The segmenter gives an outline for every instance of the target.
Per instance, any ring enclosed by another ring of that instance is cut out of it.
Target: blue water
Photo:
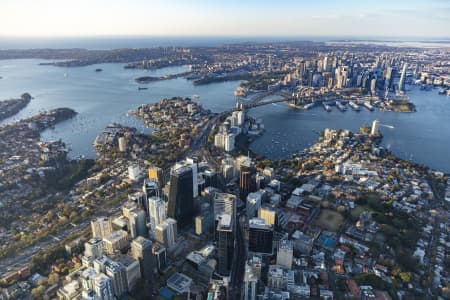
[[[61,49],[66,48],[105,49],[132,48],[163,47],[179,46],[183,47],[198,46],[216,46],[226,44],[250,42],[258,43],[265,42],[303,41],[305,40],[324,41],[330,39],[321,37],[284,37],[280,36],[276,37],[219,37],[197,36],[192,37],[186,36],[173,37],[155,36],[139,36],[131,37],[101,37],[43,38],[0,38],[0,49],[35,49],[42,48]]]
[[[310,41],[321,42],[343,40],[373,42],[395,46],[407,46],[428,47],[432,46],[449,47],[450,43],[448,37],[443,37],[437,44],[435,40],[424,37],[413,39],[403,39],[396,37],[378,37],[332,36],[251,36],[247,37],[241,36],[138,36],[114,36],[108,37],[43,37],[35,38],[29,37],[25,38],[17,37],[0,37],[0,50],[9,49],[33,49],[46,48],[55,49],[78,48],[102,50],[107,49],[130,48],[163,47],[178,46],[182,47],[201,46],[216,46],[225,44],[253,42],[254,43],[276,42],[297,41]]]
[[[152,71],[124,69],[122,64],[104,64],[92,66],[72,68],[63,68],[38,65],[41,60],[0,60],[0,100],[19,96],[24,92],[29,92],[34,98],[28,106],[18,114],[4,122],[33,115],[42,110],[60,107],[69,107],[75,109],[79,114],[74,118],[57,125],[55,129],[43,132],[43,139],[50,140],[60,138],[70,146],[72,156],[84,155],[93,158],[92,142],[97,134],[106,126],[114,121],[127,125],[136,126],[139,130],[149,132],[135,118],[125,116],[128,111],[144,103],[154,103],[165,97],[200,95],[200,102],[208,109],[218,112],[231,108],[235,103],[233,92],[240,82],[234,81],[193,87],[192,82],[181,78],[147,84],[148,90],[137,91],[138,85],[133,78],[144,75],[154,76],[184,72],[186,67],[173,67]],[[382,123],[395,126],[395,129],[380,128],[384,136],[383,145],[401,158],[414,160],[428,165],[433,168],[450,173],[450,123],[448,119],[450,115],[450,97],[437,95],[437,90],[426,92],[412,87],[408,94],[417,107],[418,113],[369,112],[363,108],[360,113],[349,110],[343,113],[334,108],[330,113],[325,112],[321,106],[308,111],[296,110],[284,104],[269,105],[251,110],[250,115],[263,119],[266,129],[266,133],[252,144],[252,149],[273,159],[286,158],[293,153],[306,147],[317,139],[317,132],[325,128],[339,128],[357,131],[362,124],[369,124],[375,119],[379,119]],[[95,72],[95,68],[102,68],[103,72]]]
[[[53,130],[49,130],[43,133],[43,138],[47,140],[61,139],[70,146],[72,156],[84,155],[88,157],[94,157],[92,142],[97,134],[106,126],[113,122],[117,122],[136,127],[141,131],[148,132],[135,118],[126,116],[127,112],[144,103],[154,103],[163,98],[180,96],[189,97],[200,94],[199,102],[216,113],[234,106],[234,98],[233,93],[240,82],[230,82],[199,86],[193,86],[191,82],[181,78],[139,85],[133,80],[137,77],[145,75],[156,76],[179,73],[186,71],[186,67],[172,67],[151,71],[124,69],[122,64],[101,64],[93,66],[70,68],[64,68],[38,65],[41,60],[0,60],[0,91],[0,99],[7,99],[20,96],[23,92],[29,92],[34,98],[26,108],[16,115],[2,122],[4,123],[33,115],[40,111],[60,107],[69,107],[74,109],[79,113],[76,117],[60,124]],[[138,90],[139,86],[148,87],[148,90]],[[95,68],[102,68],[103,72],[95,72]]]

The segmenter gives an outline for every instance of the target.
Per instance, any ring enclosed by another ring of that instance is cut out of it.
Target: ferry
[[[359,105],[352,101],[349,101],[349,105],[352,109],[356,111],[360,111],[360,109]]]
[[[327,105],[329,104],[323,103],[323,108],[324,106],[325,111],[330,112],[331,112],[332,108],[331,110],[331,106]]]
[[[369,111],[373,111],[374,109],[374,108],[370,103],[369,101],[365,101],[363,104]]]
[[[338,109],[343,112],[347,110],[347,107],[340,102],[341,101],[337,101],[335,102]]]
[[[307,110],[315,106],[315,103],[310,103],[305,105],[302,107],[306,110]]]

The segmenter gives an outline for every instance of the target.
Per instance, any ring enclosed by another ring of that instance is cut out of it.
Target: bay
[[[79,113],[76,117],[59,124],[53,129],[43,132],[43,139],[48,140],[61,139],[68,144],[71,149],[70,156],[75,157],[82,155],[89,157],[96,157],[91,146],[96,135],[106,126],[114,122],[137,127],[139,131],[148,132],[152,130],[142,126],[135,118],[127,116],[127,112],[144,103],[154,103],[163,98],[180,96],[187,97],[199,95],[200,104],[216,113],[234,107],[235,101],[233,93],[240,82],[234,81],[198,86],[194,86],[191,81],[181,78],[138,85],[134,80],[137,76],[157,76],[184,72],[187,67],[172,67],[149,71],[124,69],[122,64],[101,64],[93,66],[66,68],[39,65],[42,60],[30,59],[28,60],[4,60],[0,62],[0,100],[18,97],[24,92],[29,92],[34,98],[26,108],[16,115],[2,122],[4,123],[30,116],[44,110],[60,107],[71,107]],[[379,127],[384,136],[382,144],[399,157],[416,161],[445,172],[450,172],[450,98],[438,94],[436,89],[426,92],[412,86],[408,92],[410,98],[416,105],[417,113],[370,112],[363,108],[360,112],[349,111],[341,112],[334,107],[330,113],[326,112],[320,106],[307,111],[294,109],[282,103],[264,106],[251,110],[249,114],[264,121],[266,132],[251,145],[251,149],[272,159],[288,158],[294,153],[315,142],[319,132],[325,128],[339,128],[357,131],[362,124],[370,125],[375,118],[382,123],[396,128]],[[139,86],[148,87],[148,90],[138,90]],[[98,68],[102,68],[103,72],[94,72]]]

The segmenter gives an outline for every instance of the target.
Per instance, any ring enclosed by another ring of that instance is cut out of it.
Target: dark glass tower
[[[240,168],[240,179],[239,183],[240,187],[240,199],[244,202],[242,203],[246,203],[246,199],[249,193],[257,191],[256,190],[256,169],[254,165],[249,165],[243,164]]]
[[[193,173],[191,168],[186,166],[173,170],[170,179],[170,186],[168,206],[168,216],[176,220],[179,228],[185,226],[189,225],[192,223],[194,215],[193,190]]]
[[[227,276],[230,274],[232,263],[233,257],[234,243],[233,220],[232,216],[228,214],[224,214],[219,217],[219,220],[217,229],[218,241],[218,273],[223,276]]]
[[[273,234],[273,230],[271,226],[266,225],[263,219],[254,218],[249,221],[249,238],[248,245],[249,251],[259,253],[268,254],[272,254]]]

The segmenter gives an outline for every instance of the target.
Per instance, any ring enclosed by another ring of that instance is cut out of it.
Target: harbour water
[[[217,113],[235,105],[233,93],[240,82],[234,81],[195,86],[189,81],[181,78],[140,85],[135,82],[135,78],[143,75],[158,76],[186,71],[186,67],[172,67],[151,71],[124,69],[122,64],[104,64],[84,67],[66,68],[38,65],[43,60],[2,60],[0,67],[0,100],[19,97],[24,92],[29,92],[34,98],[28,106],[18,114],[2,123],[29,116],[44,110],[59,107],[69,107],[75,109],[79,114],[74,118],[57,125],[55,129],[48,130],[42,134],[45,140],[61,139],[69,145],[72,157],[83,155],[87,157],[94,157],[92,142],[97,134],[107,125],[114,122],[137,127],[140,131],[150,132],[150,129],[144,128],[139,121],[125,114],[143,103],[153,103],[167,97],[199,95],[203,106]],[[316,140],[319,132],[325,128],[341,128],[356,131],[363,124],[369,124],[376,118],[383,124],[394,125],[394,130],[384,127],[380,128],[384,136],[383,145],[401,158],[413,160],[439,170],[450,172],[450,101],[449,97],[438,95],[437,90],[422,91],[412,86],[408,94],[417,107],[417,113],[372,112],[362,107],[360,113],[349,109],[343,113],[333,106],[331,112],[326,112],[321,105],[307,111],[294,109],[282,103],[264,106],[251,110],[250,115],[262,119],[267,131],[251,145],[252,150],[273,159],[288,158],[295,152],[308,146]],[[138,90],[138,86],[146,86],[148,90]],[[103,72],[94,72],[98,68],[102,68]]]

